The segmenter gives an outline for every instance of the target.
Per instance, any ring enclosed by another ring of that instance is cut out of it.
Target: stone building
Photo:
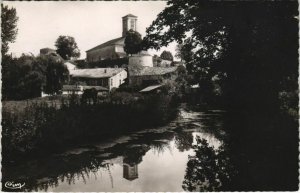
[[[148,86],[161,84],[161,82],[165,79],[170,79],[177,76],[177,67],[142,67],[141,69],[137,70],[129,70],[129,83],[131,86],[135,86],[148,87]]]
[[[97,46],[86,51],[87,58],[86,58],[88,62],[96,62],[101,60],[112,59],[122,58],[126,57],[126,54],[124,50],[124,43],[126,32],[132,29],[132,30],[137,31],[137,16],[131,15],[133,14],[129,14],[123,17],[122,18],[122,29],[123,29],[121,37],[108,41]]]
[[[127,73],[125,69],[123,68],[95,68],[91,69],[81,69],[73,70],[70,74],[71,83],[74,84],[84,85],[83,84],[90,86],[101,86],[106,88],[110,90],[113,88],[119,88],[120,85],[124,83],[126,78],[127,78]]]

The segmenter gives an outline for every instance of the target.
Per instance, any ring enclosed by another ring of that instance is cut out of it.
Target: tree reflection
[[[175,136],[175,143],[177,148],[180,152],[187,151],[192,148],[193,138],[193,136],[191,132],[178,132]]]
[[[223,145],[218,149],[216,150],[212,147],[208,145],[207,141],[198,137],[196,138],[197,144],[193,146],[195,152],[195,156],[189,156],[189,160],[187,164],[187,168],[182,187],[186,191],[213,191],[226,190],[231,178],[235,173],[231,164],[230,165],[230,160],[227,154]]]

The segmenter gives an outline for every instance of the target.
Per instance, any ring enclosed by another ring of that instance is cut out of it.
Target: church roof
[[[177,70],[177,67],[144,67],[143,69],[138,72],[130,71],[132,77],[133,76],[149,76],[158,75],[162,75],[174,72]]]
[[[133,17],[137,18],[137,16],[130,14],[127,15],[122,17],[122,18],[129,17]]]
[[[87,52],[88,52],[102,48],[107,46],[114,45],[124,45],[124,43],[125,37],[118,37],[120,38],[113,39],[104,43],[101,44],[93,48],[86,51]]]
[[[114,76],[124,70],[123,68],[93,68],[89,69],[82,69],[74,70],[69,74],[73,77],[88,78],[108,78]]]

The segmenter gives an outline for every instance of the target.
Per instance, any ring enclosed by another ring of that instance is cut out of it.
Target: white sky
[[[5,5],[16,8],[19,19],[18,24],[18,34],[15,43],[9,44],[10,50],[14,55],[19,56],[23,53],[32,53],[35,55],[39,54],[39,50],[46,47],[55,48],[54,44],[59,35],[68,35],[74,37],[81,52],[81,59],[86,57],[85,51],[93,47],[112,39],[121,37],[122,33],[122,17],[130,13],[138,17],[137,26],[137,30],[144,38],[146,29],[156,18],[157,14],[161,12],[166,5],[166,1],[87,1],[83,2],[77,1],[27,2],[14,1],[16,2],[4,2]],[[164,50],[168,50],[175,54],[175,42],[167,48],[163,48],[157,53],[159,54]],[[156,51],[148,51],[153,55]]]

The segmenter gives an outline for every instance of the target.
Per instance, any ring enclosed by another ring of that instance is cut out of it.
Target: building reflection
[[[138,164],[132,164],[123,162],[123,178],[127,179],[128,180],[132,181],[138,178]]]
[[[151,147],[145,146],[136,146],[138,147],[134,147],[130,148],[124,152],[123,163],[123,178],[128,179],[126,180],[132,181],[138,178],[138,164],[142,162],[142,158],[150,148]]]

